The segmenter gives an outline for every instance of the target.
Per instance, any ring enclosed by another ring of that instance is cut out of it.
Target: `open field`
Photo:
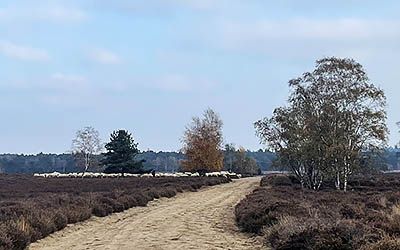
[[[89,219],[92,215],[99,216],[105,216],[115,212],[119,212],[137,206],[146,206],[148,202],[155,198],[175,196],[178,192],[189,191],[195,191],[204,186],[210,186],[229,182],[228,178],[210,177],[152,178],[79,179],[36,178],[24,175],[0,175],[0,249],[24,249],[30,242],[34,242],[56,231],[63,229],[69,224],[75,223]]]
[[[234,206],[259,184],[259,177],[235,180],[230,183],[201,189],[197,192],[188,192],[179,194],[175,197],[168,199],[161,199],[151,202],[147,207],[133,208],[121,213],[114,214],[103,218],[95,217],[87,221],[73,225],[31,245],[30,250],[43,249],[63,249],[175,249],[257,249],[262,245],[254,239],[249,238],[246,234],[240,233],[235,224],[234,215]]]
[[[309,190],[302,190],[295,180],[287,175],[272,175],[264,177],[261,182],[261,186],[237,205],[235,211],[237,223],[243,231],[259,234],[264,237],[265,244],[275,249],[400,249],[400,174],[383,174],[381,175],[354,178],[349,184],[351,188],[347,193],[329,188],[317,192]]]

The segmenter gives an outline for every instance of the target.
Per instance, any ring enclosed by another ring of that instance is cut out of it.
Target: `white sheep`
[[[193,173],[190,175],[193,177],[198,177],[201,175],[197,172]]]
[[[138,174],[124,173],[126,174],[118,173],[109,174],[103,173],[96,173],[92,172],[78,173],[72,173],[64,174],[57,172],[47,173],[40,174],[36,173],[32,175],[35,177],[54,178],[82,178],[80,177],[89,178],[116,178],[124,176],[127,177],[153,177],[153,175],[149,173],[145,174]],[[192,173],[190,172],[178,172],[176,173],[155,173],[154,177],[177,177],[175,178],[184,177],[198,177],[201,175],[197,172]],[[221,171],[219,172],[214,172],[206,173],[205,176],[210,177],[222,177],[241,178],[243,175],[225,171]]]

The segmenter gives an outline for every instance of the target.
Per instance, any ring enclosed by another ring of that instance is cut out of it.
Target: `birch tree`
[[[400,160],[400,151],[397,151],[396,154],[398,160]],[[399,129],[398,133],[400,134],[400,122],[397,122],[398,129]],[[400,148],[400,140],[397,145],[398,148]],[[398,162],[398,166],[400,166],[400,162]]]
[[[198,117],[194,117],[191,122],[187,127],[182,139],[183,145],[182,150],[186,157],[186,160],[182,161],[182,167],[185,171],[189,171],[196,172],[194,171],[205,172],[220,171],[223,167],[223,158],[222,146],[223,142],[222,129],[223,123],[218,114],[211,109],[207,109],[204,113],[202,118]]]
[[[246,155],[246,151],[244,147],[239,147],[239,149],[235,151],[235,160],[233,166],[233,172],[248,176],[250,176],[260,174],[261,170],[254,158],[252,158]]]
[[[318,132],[315,128],[315,123],[310,116],[311,110],[306,111],[307,106],[301,105],[297,107],[295,103],[291,103],[292,105],[275,109],[271,118],[265,118],[256,122],[255,125],[257,134],[260,138],[262,143],[266,144],[269,150],[276,153],[281,165],[289,167],[298,179],[303,187],[305,187],[316,190],[320,188],[324,177],[323,167],[320,155],[319,146],[315,144],[318,138],[317,133]]]
[[[384,91],[372,84],[361,64],[349,59],[328,58],[318,61],[316,69],[310,74],[300,80],[300,84],[310,84],[310,91],[319,95],[322,101],[321,111],[324,112],[323,122],[326,123],[327,131],[323,141],[325,147],[332,150],[329,156],[332,166],[328,169],[333,169],[337,178],[336,186],[338,189],[342,188],[346,191],[349,176],[355,172],[360,166],[361,157],[363,152],[383,149],[386,145],[388,131],[386,125],[386,99]]]
[[[233,166],[236,150],[234,144],[225,144],[224,151],[224,168],[229,171],[232,172]]]
[[[398,133],[400,134],[400,122],[397,122],[398,129],[399,129]],[[397,145],[399,148],[400,146],[400,140]]]
[[[88,126],[76,132],[76,135],[72,142],[72,151],[77,160],[83,162],[84,169],[84,173],[91,167],[95,160],[95,155],[101,153],[102,149],[102,145],[100,137],[99,132],[92,127]]]
[[[272,117],[261,120],[255,123],[257,131],[262,141],[276,151],[285,164],[289,165],[303,184],[307,184],[310,188],[318,189],[325,177],[334,177],[336,188],[346,190],[349,176],[360,167],[361,156],[363,152],[384,148],[387,138],[386,115],[386,98],[384,92],[371,83],[366,73],[360,64],[351,59],[325,58],[317,61],[315,71],[305,73],[300,77],[292,80],[288,83],[292,91],[289,100],[288,107],[276,109]]]

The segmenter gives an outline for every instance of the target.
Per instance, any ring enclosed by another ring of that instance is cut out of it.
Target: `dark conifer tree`
[[[106,167],[104,173],[139,173],[143,172],[143,161],[136,161],[135,158],[139,152],[138,147],[137,149],[138,144],[134,142],[132,135],[126,130],[120,130],[112,132],[110,139],[110,142],[105,145],[107,151],[104,155],[104,159],[102,160],[102,164]]]

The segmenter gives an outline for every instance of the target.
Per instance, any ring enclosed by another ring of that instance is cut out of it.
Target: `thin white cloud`
[[[219,48],[230,50],[252,53],[263,53],[273,56],[307,57],[320,56],[350,56],[366,58],[374,56],[377,53],[388,53],[392,48],[397,48],[400,41],[400,20],[380,20],[358,19],[333,19],[329,20],[309,19],[293,19],[289,20],[258,20],[238,22],[234,21],[224,21],[219,24],[213,34],[208,36],[208,39]]]
[[[162,90],[174,91],[179,92],[183,92],[190,91],[192,88],[191,81],[186,77],[182,75],[176,74],[172,74],[170,75],[166,75],[154,80],[153,83],[153,87],[158,88]]]
[[[307,19],[296,19],[294,20],[277,21],[269,20],[257,20],[253,22],[226,22],[222,24],[222,31],[226,39],[235,40],[258,40],[281,39],[323,39],[346,40],[354,39],[389,38],[400,36],[400,21],[380,21],[356,19],[339,19],[329,20]]]
[[[53,73],[55,74],[47,75],[33,76],[22,74],[21,76],[10,78],[6,81],[0,82],[0,87],[10,88],[16,90],[24,90],[28,91],[33,90],[43,93],[49,92],[53,94],[56,93],[64,93],[89,92],[93,89],[91,83],[87,77],[83,75],[75,74],[57,73]]]
[[[121,93],[120,92],[126,93],[132,91],[136,92],[138,88],[142,89],[144,91],[148,90],[152,91],[156,90],[156,91],[176,93],[199,92],[208,91],[216,86],[217,86],[217,82],[213,80],[199,76],[182,74],[180,73],[171,73],[167,74],[134,76],[133,76],[128,79],[112,79],[104,81],[106,82],[113,82],[112,85],[102,86],[109,92]]]
[[[42,62],[51,60],[49,55],[45,50],[17,44],[6,41],[0,41],[0,53],[8,57],[20,60],[29,61],[38,61]]]
[[[50,76],[50,80],[47,85],[46,87],[57,89],[80,89],[85,88],[89,86],[89,82],[87,78],[85,76],[79,75],[68,74],[60,73],[55,73]]]
[[[79,22],[85,20],[88,16],[86,12],[80,9],[73,7],[69,7],[61,5],[39,5],[25,4],[20,6],[14,5],[8,6],[0,9],[0,21],[39,21],[62,22]]]
[[[218,0],[220,1],[210,0],[169,0],[171,1],[165,1],[170,3],[169,4],[181,6],[189,7],[193,9],[202,10],[211,10],[222,6],[227,1]]]
[[[93,49],[89,54],[89,58],[95,62],[102,64],[118,64],[122,63],[122,58],[121,60],[120,56],[113,52],[105,49],[97,48],[98,49]]]
[[[208,79],[201,78],[193,76],[189,76],[182,74],[169,74],[163,75],[158,77],[147,79],[147,87],[164,91],[177,92],[185,92],[198,91],[207,90],[211,88],[216,85],[216,83]]]
[[[133,13],[141,15],[146,14],[157,14],[157,16],[162,16],[169,13],[180,10],[184,9],[197,11],[202,12],[207,12],[219,10],[226,10],[227,7],[236,6],[238,3],[230,0],[145,0],[147,1],[137,0],[128,1],[122,0],[115,0],[111,1],[107,0],[93,0],[91,6],[95,8],[101,8],[126,13]]]

